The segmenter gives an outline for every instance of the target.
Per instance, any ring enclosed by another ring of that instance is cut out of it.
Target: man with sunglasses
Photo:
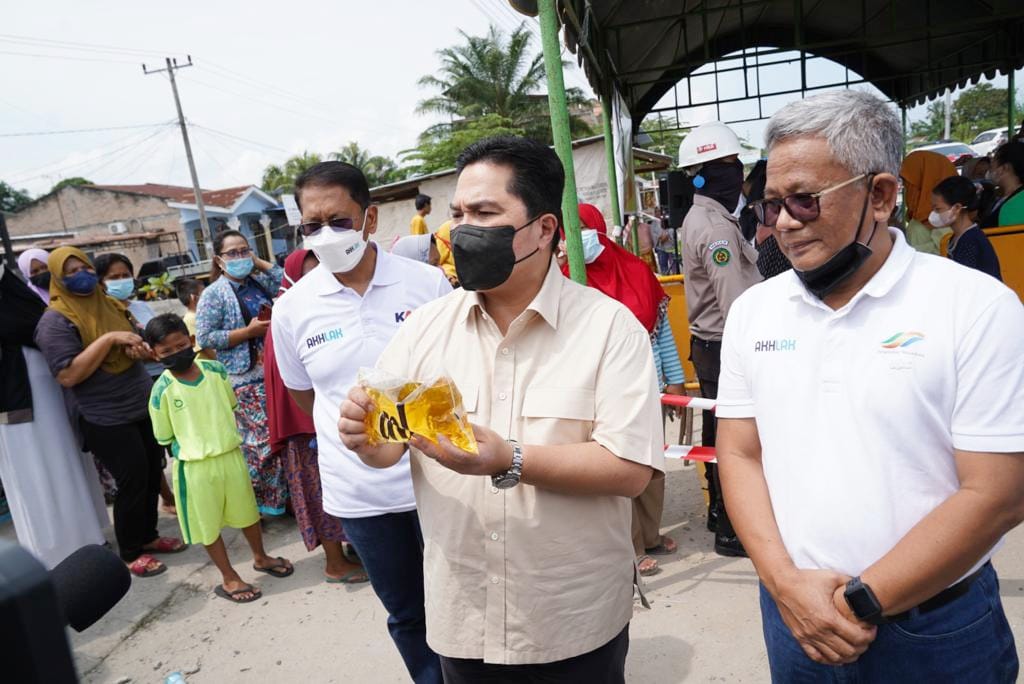
[[[1024,366],[1021,362],[1024,310],[1014,292],[984,274],[912,249],[900,231],[886,226],[896,200],[903,128],[892,107],[867,92],[839,91],[794,102],[774,115],[765,132],[768,162],[765,198],[754,205],[761,223],[770,227],[794,269],[750,289],[735,302],[726,325],[717,407],[719,468],[732,520],[760,576],[763,629],[773,681],[936,681],[1015,682],[1019,663],[990,559],[1006,533],[1024,520]]]
[[[388,629],[415,683],[441,684],[439,657],[426,644],[423,584],[423,542],[411,481],[408,455],[402,455],[396,467],[386,470],[371,468],[341,442],[336,427],[339,407],[356,380],[359,367],[371,367],[413,310],[453,290],[441,271],[424,263],[392,256],[369,240],[377,226],[377,207],[371,206],[368,184],[361,170],[342,162],[324,162],[309,169],[296,180],[296,199],[304,222],[298,227],[305,246],[315,253],[321,264],[296,283],[280,299],[274,309],[272,328],[276,357],[282,379],[299,406],[314,417],[325,513],[341,518],[345,534],[358,552],[374,590],[388,612]]]
[[[762,279],[756,266],[757,252],[744,237],[734,211],[741,196],[744,177],[742,164],[739,160],[740,144],[736,133],[718,121],[699,126],[680,143],[680,164],[692,177],[695,190],[693,204],[683,221],[681,255],[691,337],[690,358],[694,365],[703,397],[713,399],[717,396],[722,334],[732,303],[748,288]],[[718,481],[716,464],[708,464],[706,468],[709,496],[707,529],[715,533],[715,551],[722,556],[744,556],[745,552],[730,524]],[[702,421],[702,445],[716,446],[716,425],[713,411],[704,411]]]

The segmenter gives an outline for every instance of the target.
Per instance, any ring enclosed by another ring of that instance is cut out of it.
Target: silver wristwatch
[[[522,472],[523,458],[523,451],[521,445],[517,442],[513,440],[507,440],[513,450],[513,454],[512,463],[509,469],[503,473],[492,475],[492,482],[493,486],[499,489],[508,489],[517,485],[520,481]]]

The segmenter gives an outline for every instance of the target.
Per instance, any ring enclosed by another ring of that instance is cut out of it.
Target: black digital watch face
[[[869,591],[863,584],[846,595],[853,611],[859,617],[865,617],[877,612],[878,608]]]

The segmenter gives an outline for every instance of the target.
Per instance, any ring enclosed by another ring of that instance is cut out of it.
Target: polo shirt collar
[[[547,274],[540,290],[525,310],[536,312],[552,329],[557,329],[558,316],[562,290],[567,280],[559,268],[555,259],[551,257]],[[464,308],[460,318],[466,321],[472,313],[478,310],[480,314],[486,315],[482,298],[479,292],[466,292]]]
[[[709,197],[695,194],[693,198],[693,202],[695,206],[699,206],[708,210],[718,213],[723,217],[737,224],[738,220],[734,214],[728,210],[718,201]]]
[[[901,230],[888,226],[889,233],[893,240],[892,250],[880,269],[842,309],[847,309],[866,296],[878,298],[884,297],[904,276],[915,256],[915,250],[907,242]],[[785,274],[788,280],[787,296],[792,299],[801,298],[810,305],[821,307],[826,305],[809,292],[792,269]]]
[[[396,258],[392,256],[382,249],[374,242],[370,242],[368,248],[377,250],[375,269],[370,286],[375,287],[395,284],[400,281],[401,275],[396,268],[395,262]],[[324,296],[348,290],[326,267],[321,264],[307,277],[315,277],[316,289],[318,294]]]

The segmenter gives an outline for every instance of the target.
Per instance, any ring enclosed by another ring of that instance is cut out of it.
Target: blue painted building
[[[203,235],[199,219],[199,213],[195,201],[167,201],[168,206],[180,211],[180,220],[187,244],[186,249],[196,261],[204,261],[212,257],[212,238],[219,232],[226,229],[237,229],[246,236],[252,247],[261,258],[272,261],[279,255],[285,255],[292,248],[291,232],[275,198],[254,186],[240,186],[226,189],[203,192],[204,207],[212,235]],[[268,230],[271,238],[269,246],[267,238]]]

